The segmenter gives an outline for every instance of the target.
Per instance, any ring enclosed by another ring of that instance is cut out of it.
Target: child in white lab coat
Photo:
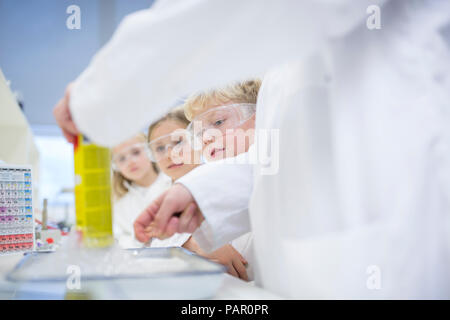
[[[234,83],[230,85],[212,90],[191,95],[185,102],[184,107],[186,116],[191,122],[187,130],[194,136],[197,132],[201,133],[198,137],[201,141],[203,157],[208,161],[216,161],[229,157],[233,157],[248,150],[253,141],[255,124],[256,104],[258,93],[262,82],[258,79],[253,79],[245,81]],[[248,266],[247,271],[250,279],[253,279],[253,262],[252,233],[250,232],[230,242],[230,244],[239,251],[248,262]],[[195,125],[201,126],[201,130],[196,130]]]
[[[129,248],[142,247],[143,244],[137,241],[134,236],[133,222],[148,204],[171,186],[171,179],[163,173],[159,173],[158,168],[150,161],[146,144],[147,140],[146,136],[142,133],[128,140],[112,149],[113,184],[114,206],[114,234],[120,246],[124,248]],[[154,239],[150,246],[157,247],[182,246],[190,250],[196,249],[193,246],[194,241],[189,234],[177,234],[165,240]]]
[[[170,177],[174,181],[186,174],[201,164],[201,150],[197,151],[193,150],[186,136],[183,132],[189,122],[185,116],[183,108],[177,108],[162,118],[151,125],[148,132],[149,146],[152,160],[156,162],[161,171]],[[244,280],[249,280],[247,273],[246,267],[248,263],[244,257],[239,253],[233,245],[228,244],[209,254],[204,253],[198,248],[197,253],[223,264],[227,267],[229,273]],[[174,154],[178,157],[176,160]],[[178,151],[174,150],[178,147]]]

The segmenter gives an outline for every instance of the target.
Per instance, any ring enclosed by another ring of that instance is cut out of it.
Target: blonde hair
[[[214,89],[207,91],[193,94],[186,99],[184,106],[184,111],[188,120],[192,120],[194,114],[207,108],[214,104],[239,103],[249,103],[256,104],[258,94],[261,84],[261,80],[256,78],[240,82],[237,82],[219,89]]]
[[[131,185],[132,181],[123,176],[121,172],[113,170],[112,183],[112,188],[114,200],[118,200],[124,196],[128,193],[129,189],[125,184],[126,183]],[[134,137],[132,138],[137,138],[143,142],[146,143],[147,139],[146,135],[143,133],[139,133]],[[152,167],[155,172],[159,174],[159,168],[153,163],[152,162]],[[111,150],[111,157],[113,156],[113,152]]]
[[[151,136],[156,127],[157,127],[162,123],[166,121],[171,121],[169,120],[181,122],[187,126],[189,124],[189,120],[187,119],[185,115],[183,106],[177,106],[172,110],[164,116],[159,119],[150,125],[148,131],[147,136],[148,142],[150,142]]]

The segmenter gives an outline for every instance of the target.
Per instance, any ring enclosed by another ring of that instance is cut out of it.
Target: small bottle
[[[45,197],[43,200],[42,218],[42,230],[47,230],[48,213],[47,209],[48,203],[48,201]]]

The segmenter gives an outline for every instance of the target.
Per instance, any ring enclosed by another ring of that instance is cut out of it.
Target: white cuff
[[[248,213],[248,205],[252,190],[253,176],[252,165],[248,163],[229,164],[218,161],[219,162],[210,163],[203,165],[193,170],[175,182],[184,185],[190,192],[194,198],[203,214],[206,223],[202,223],[199,231],[195,234],[194,238],[202,243],[201,248],[207,251],[216,249],[226,244],[236,238],[250,231],[250,223]],[[243,153],[241,157],[247,157]]]

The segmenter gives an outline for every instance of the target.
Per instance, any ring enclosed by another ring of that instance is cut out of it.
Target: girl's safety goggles
[[[112,170],[118,171],[122,168],[127,164],[129,160],[133,159],[137,159],[141,157],[145,157],[150,159],[149,151],[145,143],[137,143],[128,147],[117,154],[113,154],[112,159]]]
[[[178,129],[173,132],[155,139],[149,142],[148,145],[149,155],[152,162],[157,162],[164,158],[169,157],[169,152],[181,152],[185,148],[190,148],[190,140],[189,133],[184,129]]]

